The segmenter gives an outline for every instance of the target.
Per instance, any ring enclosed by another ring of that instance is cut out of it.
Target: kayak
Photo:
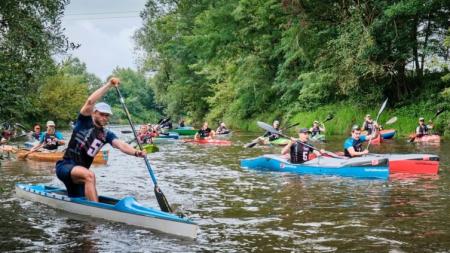
[[[362,178],[387,179],[389,175],[388,159],[380,157],[375,157],[367,158],[363,157],[348,159],[344,159],[328,157],[320,157],[306,162],[302,164],[292,164],[285,158],[279,155],[265,155],[254,158],[242,159],[239,165],[244,168],[267,171],[288,172],[299,174],[328,175],[334,175],[348,177]]]
[[[199,131],[197,130],[192,127],[180,127],[173,130],[173,131],[179,134],[180,135],[187,135],[189,136],[194,135]]]
[[[153,138],[155,139],[179,139],[179,134],[175,132],[168,132],[168,134],[161,134],[156,137]]]
[[[44,204],[54,208],[63,210],[72,213],[118,222],[124,223],[166,233],[189,238],[195,238],[197,234],[198,225],[189,219],[179,217],[175,214],[163,212],[140,204],[134,198],[129,196],[121,199],[117,199],[103,196],[99,196],[99,202],[93,202],[88,200],[84,197],[78,198],[69,198],[65,190],[60,188],[42,185],[31,185],[18,183],[15,188],[16,193],[19,197]]]
[[[389,159],[389,163],[390,173],[399,173],[422,174],[438,174],[439,160],[439,156],[435,155],[425,154],[377,154],[376,157],[381,157]]]
[[[227,140],[209,139],[197,139],[199,140],[191,139],[186,139],[182,141],[185,143],[192,143],[201,144],[218,145],[231,145],[232,143],[231,141]]]
[[[439,156],[435,155],[427,154],[372,154],[364,156],[370,159],[379,158],[384,158],[389,159],[389,169],[391,174],[396,173],[422,174],[437,174],[439,165]],[[344,158],[344,152],[336,152],[336,154],[341,156]]]
[[[388,129],[384,130],[381,130],[380,133],[382,138],[385,139],[392,139],[394,136],[396,132],[396,130],[394,129]]]
[[[142,145],[143,149],[148,153],[152,153],[157,152],[159,151],[159,147],[157,145],[153,144],[146,144]]]
[[[26,158],[26,159],[45,162],[55,162],[59,160],[62,160],[64,153],[64,152],[59,151],[53,152],[49,152],[35,151],[37,152],[30,153]],[[109,150],[103,150],[99,152],[98,152],[93,161],[94,164],[106,164],[108,160],[109,154]],[[19,150],[16,154],[17,158],[24,159],[25,159],[25,155],[30,151],[26,150]]]
[[[321,134],[317,134],[315,135],[310,137],[310,140],[316,142],[321,142],[325,141],[326,138],[325,135]]]
[[[440,136],[438,135],[426,135],[419,137],[415,137],[414,142],[427,143],[440,143]]]
[[[272,141],[270,141],[268,142],[272,145],[283,146],[287,145],[290,141],[289,139],[281,137],[281,138],[276,139]]]
[[[220,139],[228,139],[232,137],[232,132],[227,132],[229,133],[219,134],[216,133],[215,138]]]

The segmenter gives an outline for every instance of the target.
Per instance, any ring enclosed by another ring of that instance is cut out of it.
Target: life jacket
[[[55,150],[57,149],[59,145],[57,141],[55,140],[56,138],[55,134],[50,134],[46,133],[44,137],[44,141],[43,144],[45,145],[42,147],[48,150]]]
[[[198,132],[199,136],[202,138],[206,138],[210,136],[211,130],[212,129],[208,128],[206,129],[200,129]]]
[[[375,130],[374,121],[370,122],[366,120],[364,125],[364,129],[363,130],[367,131],[368,135],[371,135],[374,130]]]
[[[352,146],[356,152],[362,152],[363,150],[363,143],[365,142],[360,139],[358,140],[352,139],[352,142],[353,140]],[[352,157],[347,149],[345,149],[344,152],[345,156],[350,157]]]
[[[422,125],[424,126],[419,125],[418,128],[419,131],[418,132],[419,135],[428,135],[429,131],[429,127],[428,129],[427,125]]]
[[[290,162],[296,164],[304,163],[305,162],[309,160],[309,154],[313,152],[312,148],[309,147],[300,142],[296,142],[290,146]]]
[[[33,132],[31,136],[33,139],[38,140],[40,139],[40,133]]]
[[[316,127],[312,127],[312,131],[311,132],[312,134],[311,135],[313,136],[321,134],[320,127],[318,126]]]
[[[139,135],[139,140],[141,144],[148,144],[152,143],[152,133],[148,132],[147,133]]]
[[[217,134],[228,134],[230,132],[229,129],[228,129],[225,127],[218,126],[220,127],[217,129]]]

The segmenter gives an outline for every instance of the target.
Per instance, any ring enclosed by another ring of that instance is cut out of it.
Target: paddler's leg
[[[88,200],[98,202],[98,197],[96,189],[96,185],[95,174],[91,171],[81,166],[75,166],[71,171],[71,175],[72,181],[76,184],[84,184],[84,191],[85,195]]]

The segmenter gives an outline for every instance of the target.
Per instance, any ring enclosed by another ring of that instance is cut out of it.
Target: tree
[[[34,110],[31,104],[32,96],[37,93],[38,88],[43,82],[45,76],[55,72],[54,62],[51,57],[53,53],[66,51],[71,45],[63,34],[61,27],[61,19],[65,5],[69,2],[65,0],[47,1],[40,0],[32,1],[22,1],[4,0],[0,2],[0,118],[9,118],[13,116],[17,118],[26,117],[26,112]]]

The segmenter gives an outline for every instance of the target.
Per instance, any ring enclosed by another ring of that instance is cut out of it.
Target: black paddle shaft
[[[144,156],[145,163],[146,165],[151,178],[154,184],[154,192],[161,210],[165,212],[173,212],[165,196],[159,187],[157,181],[156,176],[155,176],[147,157],[148,156]],[[131,120],[131,117],[127,108],[125,104],[125,102],[118,87],[116,86],[115,88],[119,97],[120,102],[124,110],[133,133],[137,141],[138,139],[137,133],[134,126],[134,125]],[[137,143],[142,152],[143,148],[141,144],[138,140]]]

